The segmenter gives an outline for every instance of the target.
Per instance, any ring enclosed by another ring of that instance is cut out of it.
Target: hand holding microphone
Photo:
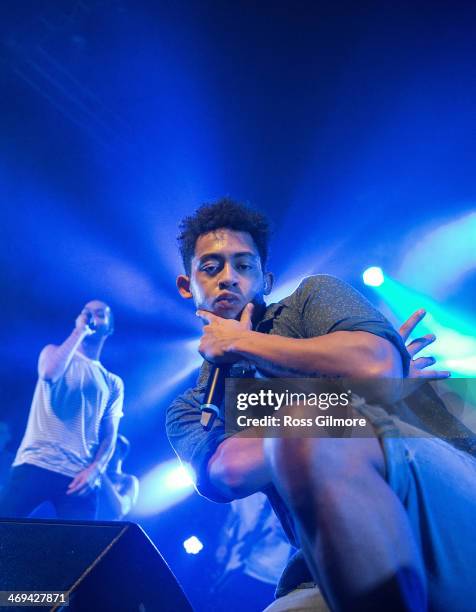
[[[92,313],[88,311],[85,311],[80,313],[76,319],[75,323],[75,327],[78,331],[86,336],[89,336],[95,333],[96,331]]]
[[[227,363],[232,363],[241,358],[236,352],[235,346],[237,342],[244,334],[252,329],[252,324],[251,319],[254,305],[250,302],[244,307],[239,320],[222,318],[206,310],[197,310],[196,314],[201,318],[205,325],[203,330],[203,334],[199,346],[199,351],[203,358],[212,363],[217,365]]]
[[[253,310],[253,303],[248,303],[243,310],[239,320],[231,319],[225,319],[207,311],[198,310],[197,314],[205,324],[204,331],[199,347],[200,354],[208,361],[213,362],[208,382],[203,403],[200,408],[201,412],[201,424],[207,431],[211,429],[215,420],[219,413],[225,390],[225,378],[229,374],[230,364],[240,358],[234,351],[235,343],[243,333],[252,329],[251,317]]]

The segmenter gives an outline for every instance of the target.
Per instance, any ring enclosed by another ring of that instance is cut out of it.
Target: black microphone
[[[207,432],[211,429],[216,418],[219,414],[221,404],[223,399],[225,388],[225,377],[229,374],[230,366],[225,364],[221,366],[212,365],[205,393],[204,400],[200,407],[201,415],[200,423]]]

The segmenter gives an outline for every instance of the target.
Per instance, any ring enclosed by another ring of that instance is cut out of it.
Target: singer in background
[[[204,325],[199,350],[204,360],[196,386],[175,399],[167,413],[168,438],[179,456],[196,469],[198,491],[213,501],[224,502],[265,491],[292,543],[301,549],[286,568],[277,590],[277,598],[268,611],[325,609],[317,584],[330,610],[382,611],[473,610],[476,593],[476,465],[470,433],[447,410],[436,394],[425,391],[425,410],[408,410],[405,397],[392,404],[392,379],[397,389],[410,371],[422,386],[412,389],[412,404],[422,407],[416,395],[427,388],[427,379],[448,377],[450,373],[428,370],[433,359],[422,357],[411,363],[401,335],[359,292],[333,276],[321,275],[306,277],[289,297],[268,306],[263,299],[271,292],[273,278],[266,268],[268,251],[268,222],[262,215],[227,198],[201,208],[181,222],[179,244],[185,272],[176,279],[181,297],[192,300]],[[222,413],[204,426],[200,407],[205,403],[218,405],[221,399],[210,397],[208,382],[225,363],[230,376],[388,378],[384,407],[363,403],[353,409],[356,416],[364,415],[369,424],[367,438],[251,438],[225,430]],[[413,353],[435,340],[427,336],[409,344]],[[254,610],[251,593],[249,610]]]
[[[48,345],[41,351],[38,364],[38,379],[24,436],[12,465],[9,481],[0,498],[0,517],[26,517],[43,502],[51,501],[58,519],[95,519],[97,504],[97,486],[114,450],[119,422],[122,414],[124,388],[121,378],[105,369],[100,360],[103,345],[114,329],[113,315],[109,306],[102,301],[94,300],[87,303],[77,318],[72,332],[61,345]]]

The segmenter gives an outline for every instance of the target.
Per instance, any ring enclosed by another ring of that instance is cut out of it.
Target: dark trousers
[[[76,494],[66,495],[67,488],[72,481],[70,477],[29,464],[22,464],[11,469],[9,480],[0,497],[0,516],[7,518],[26,518],[42,503],[47,501],[52,502],[58,519],[94,520],[96,516],[97,502],[97,494],[96,490],[86,495],[80,496]]]

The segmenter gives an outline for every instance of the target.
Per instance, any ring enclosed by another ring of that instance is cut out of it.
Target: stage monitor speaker
[[[17,612],[28,609],[37,611],[46,610],[68,612],[190,612],[192,608],[167,564],[151,541],[138,525],[125,522],[61,521],[22,519],[14,520],[0,519],[0,591],[55,592],[67,592],[69,596],[69,606],[59,602],[40,607],[22,607],[16,606],[0,608]]]

